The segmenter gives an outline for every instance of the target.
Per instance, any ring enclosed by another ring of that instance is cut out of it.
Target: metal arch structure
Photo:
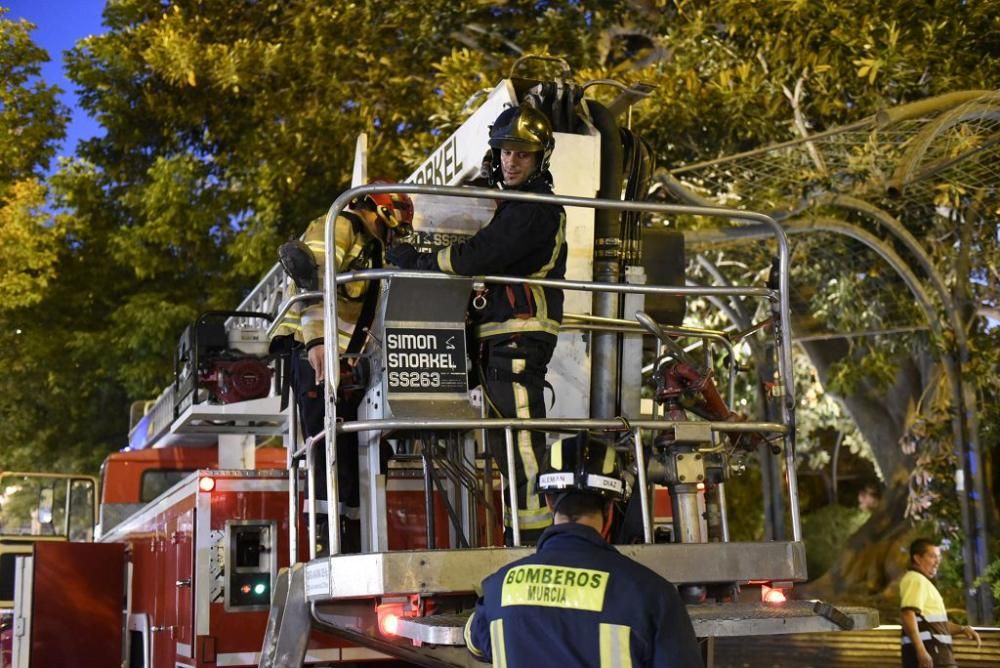
[[[967,538],[964,554],[967,610],[972,620],[987,622],[993,619],[993,600],[987,586],[974,584],[989,563],[986,500],[975,393],[971,381],[962,374],[972,358],[962,317],[929,255],[901,221],[876,203],[893,199],[929,204],[933,185],[943,182],[996,195],[996,156],[1000,150],[1000,91],[976,90],[951,93],[881,111],[856,123],[730,156],[676,168],[660,179],[666,190],[681,201],[709,205],[737,198],[740,205],[766,210],[777,202],[780,210],[774,214],[793,232],[794,220],[817,214],[815,207],[845,210],[859,215],[889,233],[891,240],[867,239],[886,249],[900,248],[913,266],[905,280],[911,287],[926,281],[927,292],[921,306],[932,324],[945,323],[945,330],[954,337],[954,347],[940,358],[948,376],[954,411],[952,423],[953,439],[962,464],[956,474],[956,488],[959,493],[963,528]],[[931,297],[942,311],[926,310]],[[842,222],[844,232],[863,227]],[[860,152],[864,164],[859,164],[850,148]],[[898,254],[891,264],[908,265]]]
[[[919,278],[893,247],[870,232],[848,222],[828,217],[811,217],[807,219],[794,219],[783,222],[789,236],[819,232],[825,232],[850,238],[861,243],[872,250],[895,271],[916,299],[932,331],[939,336],[944,334],[934,302]],[[987,566],[985,512],[981,501],[983,492],[980,490],[971,501],[965,493],[959,495],[963,529],[972,539],[965,542],[963,551],[968,611],[984,623],[993,617],[992,598],[986,585],[974,585]],[[961,408],[952,418],[953,432],[960,458],[969,467],[971,460],[981,461],[981,453],[970,446],[967,428],[962,422],[962,415],[975,415],[975,405],[968,405],[968,394],[964,391],[960,365],[951,355],[943,354],[940,359],[948,378],[953,402]],[[747,227],[706,234],[695,233],[693,238],[700,242],[744,240],[758,240],[765,237],[765,231]],[[948,314],[950,327],[955,327],[957,317],[946,292],[938,292],[939,286],[943,291],[943,283],[935,270],[932,283]],[[922,259],[921,265],[934,269],[919,246],[907,246],[909,250]],[[882,212],[884,217],[881,222],[891,225],[891,216]],[[974,475],[969,475],[975,486],[978,478]],[[977,482],[982,487],[981,474]]]
[[[880,208],[853,197],[839,195],[828,198],[830,204],[862,213],[890,232],[918,262],[941,304],[955,340],[957,359],[946,353],[942,358],[948,377],[954,403],[961,409],[953,414],[952,422],[953,432],[960,460],[965,467],[966,479],[971,482],[973,493],[971,501],[965,493],[959,495],[963,527],[967,537],[963,548],[965,583],[975,583],[989,565],[987,519],[983,501],[986,497],[985,487],[981,472],[983,459],[978,436],[978,413],[973,392],[961,369],[969,362],[970,350],[968,340],[957,309],[939,273],[916,239],[898,220]],[[993,600],[986,584],[980,584],[966,587],[967,607],[970,612],[977,607],[980,621],[992,621],[994,617]]]

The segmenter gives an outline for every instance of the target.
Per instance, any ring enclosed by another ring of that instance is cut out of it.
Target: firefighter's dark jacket
[[[703,664],[690,618],[673,584],[609,546],[594,529],[581,524],[567,523],[549,527],[542,535],[535,554],[508,565],[483,581],[483,594],[465,628],[466,645],[475,657],[482,661],[513,668],[540,666],[549,668],[610,667],[702,668]]]
[[[501,202],[489,223],[470,239],[441,249],[437,254],[426,258],[432,261],[421,266],[459,275],[501,275],[561,279],[565,277],[567,255],[565,213],[561,206],[546,203],[505,201]],[[470,309],[470,317],[476,325],[476,333],[479,338],[499,337],[515,334],[530,334],[555,341],[563,315],[563,290],[549,287],[489,284],[485,309]],[[552,190],[544,178],[539,178],[521,187],[520,191],[551,194]]]

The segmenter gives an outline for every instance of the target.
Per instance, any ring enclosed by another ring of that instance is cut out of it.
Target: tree
[[[811,226],[833,217],[854,224],[871,215],[821,198],[834,192],[862,195],[902,222],[917,239],[937,239],[923,248],[948,285],[957,286],[954,300],[977,359],[962,360],[982,399],[997,391],[992,374],[975,374],[976,366],[997,364],[983,317],[996,303],[995,173],[969,187],[961,175],[937,172],[978,150],[995,159],[988,126],[982,133],[969,123],[956,123],[954,135],[943,134],[934,172],[929,159],[913,193],[890,200],[892,170],[908,148],[873,130],[870,145],[846,144],[820,156],[814,144],[766,157],[763,152],[696,167],[684,166],[857,122],[878,110],[956,90],[997,88],[995,68],[980,66],[980,57],[995,65],[997,37],[991,26],[997,3],[960,7],[927,1],[917,13],[909,3],[882,2],[859,11],[841,3],[755,3],[736,1],[703,6],[679,2],[669,4],[668,23],[653,24],[647,35],[647,53],[661,53],[658,64],[629,73],[659,83],[651,103],[637,108],[636,120],[676,174],[704,194]],[[946,494],[955,462],[948,409],[940,409],[941,356],[957,354],[946,327],[943,336],[904,335],[826,340],[805,344],[825,386],[839,394],[870,444],[892,490],[885,504],[856,537],[852,549],[828,581],[839,595],[851,590],[868,596],[882,591],[892,579],[894,555],[883,542],[867,553],[862,547],[884,537],[919,505],[935,501],[933,511],[954,533],[954,493]],[[888,269],[873,253],[861,258],[858,245],[822,235],[816,243],[799,243],[796,283],[812,293],[801,295],[797,334],[809,334],[820,326],[836,332],[871,331],[888,308],[897,314],[912,296],[901,280],[879,281],[883,294],[863,289]],[[930,319],[948,322],[944,302],[936,302],[942,313]],[[818,245],[839,252],[815,258]],[[916,492],[907,504],[907,484]]]
[[[440,139],[462,122],[468,96],[502,78],[524,52],[562,54],[577,68],[577,81],[607,78],[655,84],[653,95],[633,110],[633,126],[652,143],[659,163],[709,194],[743,198],[742,203],[789,217],[816,211],[816,193],[837,191],[831,174],[861,179],[882,163],[872,151],[841,155],[848,168],[830,171],[808,156],[792,181],[776,183],[692,164],[858,121],[879,109],[955,90],[996,88],[1000,34],[993,28],[998,2],[954,3],[926,0],[919,6],[897,0],[868,3],[726,0],[709,4],[677,0],[510,2],[341,3],[325,7],[303,1],[235,4],[224,0],[121,0],[105,8],[107,33],[81,41],[67,59],[70,78],[82,89],[81,103],[105,127],[105,135],[83,143],[50,184],[66,213],[58,274],[46,287],[46,307],[32,336],[39,352],[22,373],[55,372],[49,360],[68,356],[82,393],[60,395],[66,419],[89,426],[80,442],[116,445],[122,442],[125,397],[147,398],[170,380],[172,348],[182,327],[204,309],[231,307],[272,261],[277,243],[296,235],[348,185],[353,139],[362,130],[371,134],[371,173],[399,177],[417,165]],[[910,464],[896,443],[909,426],[904,408],[935,378],[922,353],[949,342],[919,335],[886,341],[888,348],[841,342],[851,355],[826,360],[814,344],[821,380],[842,394],[885,471]],[[936,207],[907,201],[898,205],[916,234],[944,239],[932,255],[956,285],[962,283],[950,247],[982,243],[986,253],[969,252],[971,282],[960,303],[996,307],[995,244],[956,237],[956,223],[926,214]],[[825,320],[837,327],[872,323],[874,310],[844,311],[842,320],[832,319],[829,303],[857,304],[862,279],[852,274],[833,287],[814,280],[825,272],[844,272],[833,254],[809,278],[812,293],[800,295],[812,318],[799,320],[801,328]],[[898,386],[890,417],[860,410]],[[972,320],[970,335],[979,360],[990,360],[980,320]],[[27,424],[63,424],[39,409]],[[975,200],[956,192],[956,211],[968,211]],[[66,378],[56,376],[37,385],[35,397]],[[91,410],[96,401],[116,418],[96,417]],[[618,92],[596,88],[590,91],[607,100]],[[982,393],[994,391],[982,373]],[[910,341],[924,347],[907,355]],[[989,197],[977,209],[992,211]],[[881,269],[871,262],[859,274]]]
[[[47,191],[41,180],[64,132],[68,111],[58,101],[58,89],[39,80],[41,63],[48,61],[48,55],[31,41],[30,33],[34,26],[25,21],[13,21],[7,18],[7,10],[0,8],[0,174],[0,290],[4,296],[0,303],[0,365],[5,371],[0,377],[0,414],[4,427],[0,440],[0,468],[14,468],[31,461],[50,444],[41,422],[34,419],[37,398],[46,395],[51,376],[47,377],[45,359],[40,353],[35,335],[44,306],[60,276],[60,249],[65,237],[64,225],[47,207]]]

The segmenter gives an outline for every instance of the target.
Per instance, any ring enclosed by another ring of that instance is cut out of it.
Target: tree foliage
[[[370,173],[400,178],[465,118],[469,96],[498,82],[522,53],[561,54],[574,66],[578,81],[609,78],[654,84],[654,91],[632,114],[632,125],[650,141],[660,165],[674,168],[856,121],[878,110],[953,90],[997,88],[1000,56],[1000,3],[884,0],[873,2],[614,0],[365,2],[351,3],[120,0],[105,7],[106,33],[81,40],[65,60],[85,110],[102,123],[103,135],[83,142],[49,182],[61,214],[37,226],[44,196],[25,179],[44,165],[59,127],[54,105],[45,133],[0,159],[0,168],[19,175],[2,217],[0,253],[14,252],[6,238],[23,240],[4,268],[24,264],[31,270],[0,278],[16,299],[0,309],[0,344],[11,379],[3,381],[5,436],[24,449],[3,449],[4,466],[67,451],[99,454],[124,443],[127,399],[149,398],[170,380],[177,335],[203,309],[231,308],[273,261],[278,243],[300,233],[349,183],[354,139],[362,130],[370,136]],[[829,353],[817,366],[821,380],[858,400],[850,412],[871,427],[864,434],[884,472],[906,461],[897,444],[911,396],[900,390],[889,421],[871,399],[893,387],[925,387],[929,377],[909,349],[940,342],[901,338],[878,351],[856,341],[811,346]],[[875,324],[876,308],[851,310],[865,299],[865,279],[881,269],[875,262],[801,297],[816,318],[841,319],[844,326]],[[917,234],[940,240],[933,248],[939,266],[948,267],[956,224],[930,215],[918,220]],[[974,260],[974,281],[963,304],[996,297],[998,264]],[[813,430],[842,427],[840,407],[807,392]],[[994,347],[974,336],[980,393],[987,394]],[[816,165],[804,164],[796,200],[830,185]],[[763,189],[753,195],[767,209],[789,208],[788,192]],[[21,40],[7,38],[3,54],[34,54]],[[853,157],[859,175],[878,159],[864,150]],[[597,86],[587,92],[608,100],[618,91]],[[981,258],[996,258],[986,235]],[[34,149],[34,160],[12,159]],[[551,66],[532,62],[525,73]]]
[[[30,35],[33,25],[24,21],[13,21],[7,17],[7,10],[0,8],[0,295],[0,366],[4,371],[0,376],[0,421],[4,426],[0,439],[0,466],[11,468],[18,465],[41,460],[39,446],[45,441],[40,432],[46,423],[37,420],[39,404],[44,393],[46,368],[35,354],[37,350],[33,334],[39,325],[38,312],[43,310],[62,274],[59,257],[63,236],[62,222],[53,218],[46,207],[47,190],[41,179],[64,133],[66,110],[57,100],[58,89],[40,80],[40,65],[49,59],[47,54],[32,42]]]

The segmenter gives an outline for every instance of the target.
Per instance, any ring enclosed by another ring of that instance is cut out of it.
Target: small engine
[[[203,373],[199,378],[199,385],[207,389],[217,401],[225,404],[265,397],[270,393],[272,370],[263,361],[253,358],[242,358],[234,361],[214,360],[208,363],[209,368],[208,373]]]
[[[175,363],[175,415],[179,415],[186,407],[204,400],[199,391],[207,392],[207,399],[215,403],[227,404],[266,397],[270,392],[273,372],[268,363],[265,331],[260,328],[239,328],[227,333],[225,323],[227,319],[237,317],[270,319],[268,315],[254,312],[216,311],[202,314],[196,322],[186,328],[179,341]]]

